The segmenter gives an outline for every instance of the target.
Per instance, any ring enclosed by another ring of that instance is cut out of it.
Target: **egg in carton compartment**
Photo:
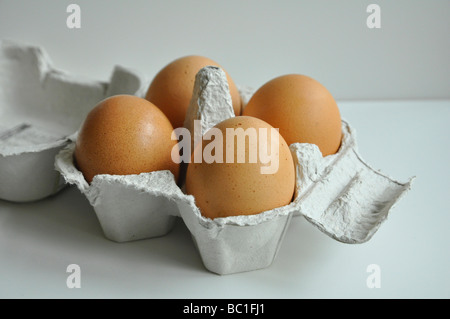
[[[86,181],[81,171],[79,171],[74,162],[75,143],[73,142],[57,154],[55,161],[55,166],[67,183],[75,185],[87,198],[95,211],[105,237],[115,242],[122,243],[136,240],[153,238],[165,235],[174,227],[175,218],[179,215],[175,200],[185,196],[177,184],[173,175],[169,170],[156,171],[147,173],[124,175],[118,175],[102,174],[94,176],[91,185]]]
[[[114,68],[109,82],[91,80],[69,74],[54,68],[49,56],[43,48],[14,42],[3,39],[0,43],[0,199],[16,202],[36,201],[57,193],[65,184],[59,173],[54,168],[54,160],[58,152],[70,143],[90,109],[106,97],[120,93],[142,94],[141,89],[147,85],[143,83],[144,77],[137,76],[135,72],[120,66]]]
[[[76,165],[75,157],[76,137],[70,143],[55,156],[55,167],[61,174],[67,183],[75,185],[88,199],[96,214],[106,238],[120,243],[163,236],[173,228],[175,219],[180,216],[176,201],[186,197],[178,185],[174,175],[168,170],[164,170],[123,175],[105,174],[95,175],[90,183],[86,179],[83,173]]]

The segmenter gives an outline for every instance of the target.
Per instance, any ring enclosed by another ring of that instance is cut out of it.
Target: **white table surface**
[[[119,244],[105,239],[93,209],[83,195],[74,187],[70,187],[50,198],[38,202],[22,204],[0,201],[0,297],[7,298],[450,298],[450,264],[449,247],[450,205],[449,135],[450,101],[374,101],[358,102],[338,102],[343,117],[355,128],[360,154],[373,167],[402,182],[416,175],[412,189],[393,209],[387,219],[369,242],[357,245],[343,244],[328,237],[301,217],[293,218],[276,259],[269,268],[243,273],[221,276],[211,273],[205,269],[188,231],[180,218],[173,230],[164,237]],[[69,275],[66,271],[68,264],[79,264],[81,271],[81,288],[69,289],[65,283]],[[366,281],[370,274],[366,268],[372,264],[378,265],[380,270],[380,288],[368,288]]]

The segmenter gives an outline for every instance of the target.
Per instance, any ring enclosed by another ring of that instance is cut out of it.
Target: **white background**
[[[281,1],[253,0],[238,1],[178,0],[171,1],[131,0],[83,0],[73,1],[57,0],[0,0],[0,38],[16,40],[45,47],[58,68],[97,79],[108,79],[115,63],[135,68],[151,76],[173,59],[189,54],[201,54],[216,60],[228,71],[236,83],[258,87],[275,76],[287,73],[301,73],[311,76],[324,84],[338,100],[353,99],[449,98],[450,68],[449,0],[421,0],[373,1],[356,0],[334,1],[318,0],[314,1],[286,0]],[[375,2],[381,6],[381,29],[370,29],[366,27],[367,5]],[[81,29],[68,29],[66,8],[72,2],[81,6]]]
[[[107,80],[115,64],[135,68],[151,76],[173,59],[188,54],[201,54],[213,58],[225,67],[237,83],[258,87],[271,78],[286,73],[302,73],[312,76],[324,84],[338,100],[342,115],[356,130],[360,154],[374,167],[401,181],[417,176],[412,189],[391,212],[388,219],[370,241],[361,245],[342,244],[328,237],[301,218],[294,218],[274,263],[267,269],[225,276],[211,274],[204,268],[188,231],[180,219],[173,231],[164,237],[118,245],[104,238],[92,208],[76,188],[71,187],[48,199],[34,203],[18,204],[0,201],[0,297],[13,298],[31,297],[70,298],[90,297],[173,298],[450,298],[449,221],[449,162],[450,70],[449,1],[137,1],[24,1],[0,0],[0,39],[7,39],[44,47],[58,68],[93,79]],[[73,2],[81,6],[81,29],[71,30],[66,27],[66,6]],[[73,263],[81,266],[82,288],[68,290],[66,266]],[[381,6],[381,29],[368,29],[366,7],[371,2]],[[367,267],[375,263],[381,268],[381,288],[367,288]]]

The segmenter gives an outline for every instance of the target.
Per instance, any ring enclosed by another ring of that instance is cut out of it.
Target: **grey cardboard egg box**
[[[73,155],[77,131],[91,108],[106,97],[123,93],[143,96],[149,83],[144,75],[121,67],[115,68],[109,82],[87,81],[54,69],[43,49],[2,42],[1,63],[2,72],[12,79],[11,84],[1,77],[0,164],[0,197],[7,200],[24,201],[40,199],[55,193],[66,184],[73,184],[84,194],[93,207],[106,238],[116,242],[124,242],[163,236],[172,230],[175,218],[181,218],[189,231],[205,266],[209,271],[222,275],[265,268],[273,264],[292,218],[305,217],[309,222],[331,238],[346,243],[362,243],[370,239],[398,201],[411,187],[412,180],[401,183],[371,168],[358,153],[355,132],[346,121],[342,122],[343,141],[338,153],[323,158],[316,145],[295,143],[289,146],[296,166],[296,186],[294,200],[288,205],[254,215],[210,219],[202,216],[193,196],[185,194],[183,185],[178,185],[170,171],[162,171],[129,175],[97,175],[89,185],[74,163]],[[222,70],[216,67],[206,67],[197,74],[192,98],[184,125],[193,132],[193,120],[200,120],[203,133],[216,124],[234,115],[225,74]],[[239,87],[244,107],[255,90],[248,87]],[[15,97],[25,86],[28,92],[25,96]],[[40,101],[30,110],[32,100]]]
[[[196,204],[193,196],[185,194],[182,187],[177,186],[170,172],[156,172],[130,176],[114,177],[100,174],[90,188],[96,189],[93,204],[96,210],[116,211],[111,215],[130,216],[130,219],[136,218],[136,226],[120,224],[116,219],[116,228],[123,229],[125,234],[133,234],[133,229],[143,223],[153,223],[154,228],[140,238],[149,238],[159,236],[163,233],[170,231],[171,224],[167,221],[175,216],[181,217],[189,230],[205,266],[209,271],[223,275],[265,268],[272,264],[282,243],[292,217],[302,216],[327,235],[336,240],[346,243],[362,243],[370,239],[385,219],[393,206],[409,189],[412,181],[400,183],[374,170],[362,160],[357,151],[355,132],[344,119],[342,125],[343,138],[339,151],[333,155],[322,157],[317,145],[294,143],[290,147],[296,167],[296,186],[294,200],[288,205],[254,215],[210,219],[203,216]],[[185,127],[193,130],[193,120],[200,120],[202,132],[206,132],[209,128],[233,115],[231,98],[226,94],[228,86],[224,72],[216,67],[206,67],[197,74],[193,95],[185,121]],[[154,200],[155,194],[166,200],[165,206],[161,206],[161,210],[166,209],[167,220],[161,217],[160,211],[153,211],[148,203]],[[108,190],[111,186],[109,179],[119,184],[117,188],[128,188],[129,192]],[[133,204],[125,210],[109,202],[121,201]],[[243,101],[248,100],[251,89],[242,90]],[[135,240],[137,236],[132,236],[112,239],[119,241]],[[142,177],[148,175],[161,176],[152,180]],[[68,165],[71,169],[76,171],[82,180],[82,174],[75,167]],[[146,195],[139,199],[133,193]],[[108,218],[108,213],[103,217],[98,213],[99,219]],[[68,149],[69,160],[73,150]],[[83,191],[87,185],[78,187]],[[104,228],[107,237],[110,232]],[[110,191],[113,195],[105,196]],[[56,165],[62,167],[61,163]]]

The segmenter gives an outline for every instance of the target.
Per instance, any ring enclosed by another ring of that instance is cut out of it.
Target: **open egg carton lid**
[[[56,193],[64,186],[64,182],[54,167],[54,156],[75,137],[76,133],[88,112],[100,101],[106,97],[118,94],[131,94],[141,96],[148,85],[146,77],[136,72],[120,66],[114,68],[109,82],[92,80],[66,73],[55,68],[45,50],[41,47],[25,45],[11,41],[1,40],[0,47],[0,199],[18,202],[35,201]]]
[[[274,260],[293,216],[303,216],[331,238],[346,243],[363,243],[371,238],[395,204],[411,187],[412,179],[404,183],[400,183],[371,168],[358,154],[355,133],[347,122],[343,120],[342,129],[343,137],[341,147],[337,153],[324,158],[316,145],[295,143],[290,146],[296,167],[296,186],[294,200],[288,205],[253,215],[210,219],[203,216],[196,205],[194,197],[183,192],[183,185],[178,185],[169,170],[121,176],[107,175],[97,175],[90,186],[73,163],[73,143],[61,151],[56,157],[55,166],[68,183],[75,184],[90,201],[96,212],[107,238],[120,242],[160,236],[170,231],[174,217],[181,217],[191,233],[206,268],[212,272],[223,275],[268,267]],[[187,113],[184,126],[190,130],[192,138],[199,137],[216,124],[234,115],[225,73],[218,67],[205,67],[199,71],[196,77],[192,99]],[[253,92],[252,88],[242,87],[240,91],[244,106]],[[200,120],[202,134],[195,136],[194,120]]]

